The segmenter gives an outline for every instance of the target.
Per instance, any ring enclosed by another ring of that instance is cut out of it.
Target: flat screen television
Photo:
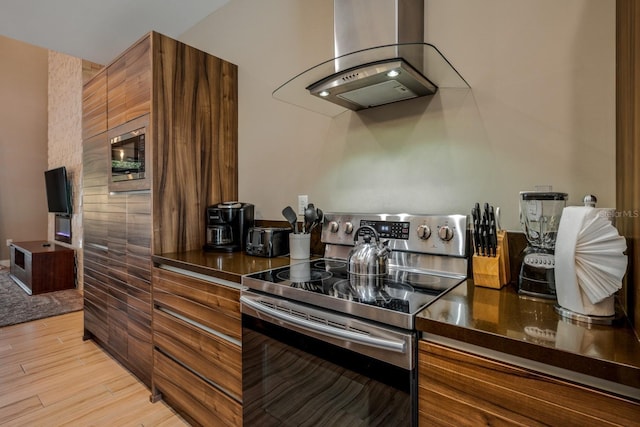
[[[46,197],[47,195],[48,211],[51,213],[55,213],[69,215],[72,213],[71,195],[66,168],[63,166],[57,168],[45,171]]]

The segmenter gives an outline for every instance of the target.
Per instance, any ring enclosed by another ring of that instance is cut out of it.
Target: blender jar
[[[547,298],[555,298],[555,258],[554,253],[556,238],[562,212],[565,206],[568,197],[567,193],[563,193],[547,191],[520,192],[520,221],[528,241],[528,245],[523,252],[522,262],[518,282],[518,293]]]
[[[562,211],[566,205],[567,193],[551,192],[520,192],[520,221],[530,246],[542,249],[547,249],[553,251]]]

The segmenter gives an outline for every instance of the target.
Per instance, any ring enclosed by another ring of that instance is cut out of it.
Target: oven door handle
[[[330,326],[317,322],[311,321],[270,308],[242,295],[239,300],[259,313],[265,314],[286,323],[295,325],[299,327],[331,337],[336,337],[348,340],[369,346],[401,353],[405,352],[406,345],[404,341],[381,338],[350,331]]]

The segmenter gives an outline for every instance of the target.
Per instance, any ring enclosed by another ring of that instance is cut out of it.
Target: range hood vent
[[[359,110],[433,94],[440,88],[469,88],[468,84],[433,44],[424,43],[424,0],[334,0],[334,33],[335,57],[307,70],[288,81],[273,92],[274,98],[329,116],[335,116],[347,110]]]

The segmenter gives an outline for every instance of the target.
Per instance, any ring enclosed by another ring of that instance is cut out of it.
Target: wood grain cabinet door
[[[152,74],[151,59],[151,37],[147,36],[130,48],[111,64],[107,68],[107,118],[108,130],[113,128],[150,112],[151,100],[151,78]]]
[[[83,113],[82,122],[82,138],[86,139],[106,131],[107,129],[107,73],[106,68],[99,72],[83,86],[83,90],[82,109]]]
[[[103,343],[107,343],[109,334],[108,319],[108,279],[107,214],[104,208],[108,201],[107,174],[109,149],[106,130],[89,138],[85,138],[83,144],[83,189],[82,193],[83,217],[83,234],[84,308],[84,321],[85,337],[93,336]],[[106,90],[103,108],[106,129]],[[104,82],[106,85],[106,73],[103,71]],[[83,106],[83,112],[87,107],[86,102]],[[89,86],[90,81],[85,87],[85,92]]]
[[[637,425],[640,415],[640,404],[536,372],[421,340],[419,344],[419,426],[476,426],[480,425],[531,426],[626,426]]]

